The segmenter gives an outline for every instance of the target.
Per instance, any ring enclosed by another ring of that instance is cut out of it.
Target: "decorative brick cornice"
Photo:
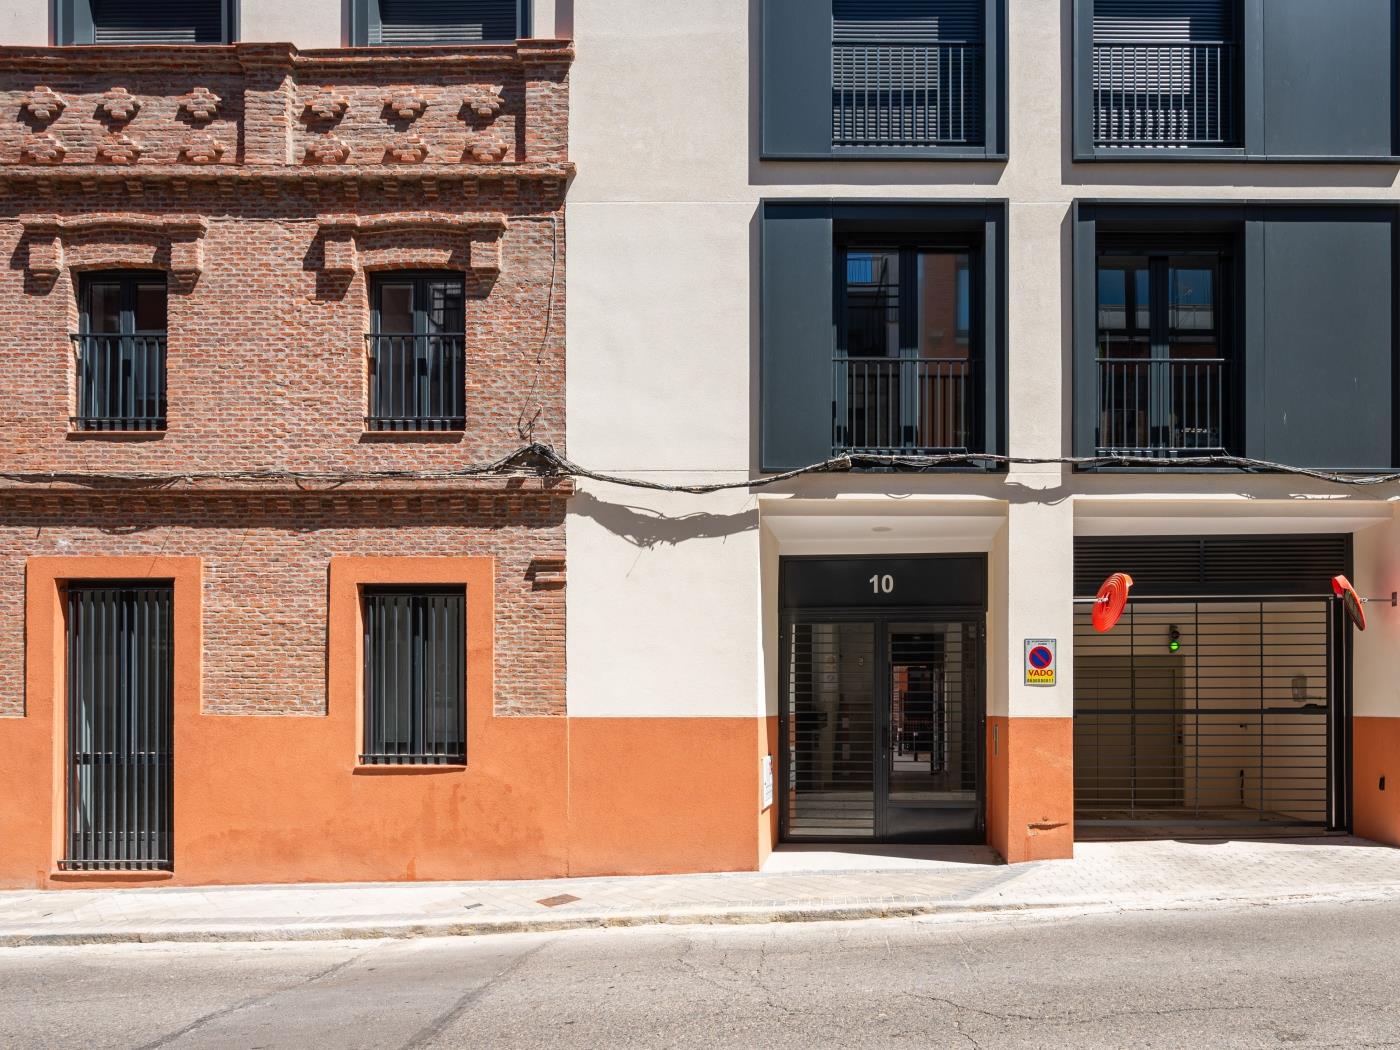
[[[140,101],[124,87],[117,86],[102,94],[102,100],[97,106],[112,123],[121,124],[129,122],[136,114],[140,107]]]
[[[182,146],[181,154],[188,162],[200,165],[214,164],[219,161],[224,151],[224,145],[212,135],[202,134],[193,137]]]
[[[67,106],[67,100],[61,95],[42,84],[25,96],[21,105],[24,112],[32,119],[41,124],[47,123],[55,119]]]
[[[420,135],[411,135],[387,146],[387,152],[388,158],[401,163],[421,163],[428,157],[429,147]]]
[[[347,111],[349,103],[346,95],[328,87],[315,93],[305,102],[304,109],[321,121],[330,122],[339,121]]]
[[[130,213],[114,213],[56,218],[49,216],[21,216],[20,221],[29,249],[28,270],[37,276],[54,277],[62,270],[65,244],[80,239],[100,239],[105,234],[116,234],[125,242],[134,241],[154,249],[169,247],[170,271],[182,278],[197,277],[203,270],[202,240],[207,231],[207,222],[203,217],[177,214],[145,215]]]
[[[66,148],[58,138],[52,134],[28,135],[22,144],[21,153],[24,160],[36,164],[55,165],[61,162],[66,152]]]
[[[142,151],[142,145],[125,134],[115,134],[100,142],[96,151],[97,159],[101,162],[119,165],[131,165],[137,161]]]
[[[504,103],[502,93],[504,85],[493,85],[480,87],[467,92],[463,100],[464,106],[477,117],[484,120],[491,120],[500,112]]]
[[[415,89],[402,89],[384,94],[383,102],[386,109],[394,116],[401,120],[412,121],[424,113],[429,104],[429,100],[422,92]]]
[[[41,173],[32,165],[0,165],[0,187],[20,191],[41,178],[48,185],[67,185],[86,189],[110,183],[128,184],[138,170],[142,182],[195,185],[212,182],[231,185],[275,185],[294,186],[320,182],[342,184],[352,181],[369,188],[391,180],[408,183],[431,182],[443,185],[489,180],[500,182],[524,181],[561,185],[574,175],[573,163],[510,164],[429,164],[407,165],[384,164],[263,166],[204,165],[189,163],[143,166],[118,170],[107,164],[45,164]],[[61,145],[53,136],[30,136],[40,145]]]
[[[489,281],[497,277],[501,270],[500,237],[509,228],[506,216],[500,212],[478,213],[407,212],[380,216],[343,215],[325,217],[320,224],[324,255],[323,269],[326,273],[349,275],[359,267],[359,250],[386,235],[422,231],[430,232],[444,245],[455,239],[464,240],[468,248],[469,268],[476,278]]]

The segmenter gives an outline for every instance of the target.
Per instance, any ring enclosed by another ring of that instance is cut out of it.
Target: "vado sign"
[[[1029,686],[1054,686],[1056,682],[1056,639],[1025,639],[1025,684]]]

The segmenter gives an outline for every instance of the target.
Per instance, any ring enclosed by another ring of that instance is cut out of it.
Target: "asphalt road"
[[[1400,902],[1067,916],[746,927],[691,927],[383,942],[0,949],[0,1047],[336,1048],[639,1047],[1335,1047],[1400,1046]]]

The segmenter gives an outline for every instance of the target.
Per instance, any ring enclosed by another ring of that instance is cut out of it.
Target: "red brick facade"
[[[0,365],[0,439],[8,472],[74,474],[294,471],[337,472],[451,470],[494,459],[519,446],[518,421],[538,417],[534,438],[564,447],[564,190],[567,178],[567,44],[523,41],[515,45],[299,52],[285,45],[245,44],[205,48],[0,49],[0,192],[0,249],[11,264],[0,277],[0,313],[8,334]],[[22,716],[25,560],[35,556],[196,555],[205,559],[203,710],[220,714],[321,714],[326,704],[326,578],[332,555],[495,557],[497,715],[564,714],[563,515],[568,486],[483,480],[191,483],[102,482],[100,493],[61,479],[50,486],[0,480],[0,716]],[[365,433],[368,274],[405,267],[466,273],[466,430],[428,435]],[[155,435],[74,432],[76,274],[134,266],[168,273],[168,429]]]

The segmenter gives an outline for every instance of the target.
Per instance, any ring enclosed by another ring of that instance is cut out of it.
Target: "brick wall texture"
[[[534,438],[564,448],[564,186],[567,180],[567,50],[522,44],[433,49],[426,54],[354,50],[300,53],[278,44],[171,50],[0,48],[0,114],[0,160],[0,318],[7,331],[0,372],[0,464],[11,474],[302,470],[340,472],[449,470],[496,458],[518,447],[517,420],[539,414]],[[496,558],[496,712],[517,715],[564,714],[563,516],[567,486],[471,479],[401,482],[358,479],[341,487],[274,480],[243,485],[103,483],[100,490],[0,482],[0,717],[23,713],[23,564],[34,555],[196,555],[205,559],[204,708],[211,713],[315,715],[325,709],[327,568],[331,556],[489,555]],[[392,269],[448,270],[466,274],[466,430],[459,434],[364,434],[370,275]],[[158,436],[73,433],[78,275],[87,270],[131,267],[168,270],[168,428]]]

